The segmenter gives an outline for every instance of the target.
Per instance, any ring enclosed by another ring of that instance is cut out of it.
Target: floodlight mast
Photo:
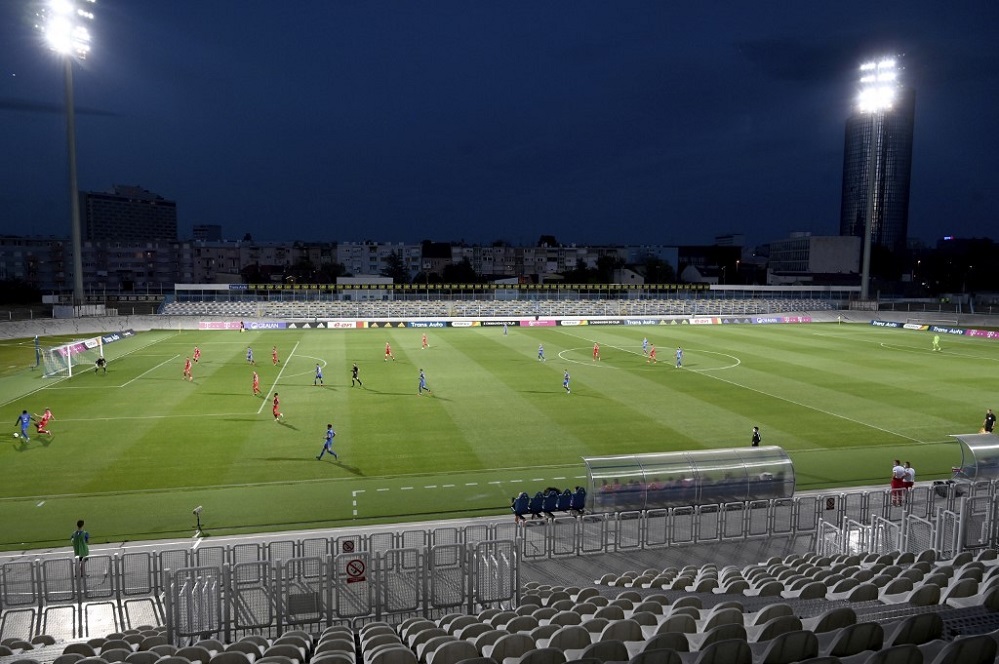
[[[860,66],[860,92],[858,96],[858,111],[870,115],[870,137],[867,167],[868,171],[866,216],[861,281],[861,299],[865,301],[870,298],[870,269],[874,220],[879,208],[880,201],[877,195],[878,174],[881,167],[881,148],[885,114],[892,106],[898,90],[896,63],[894,58],[884,58],[878,61],[867,62]]]
[[[46,42],[51,49],[62,57],[64,65],[64,77],[66,104],[69,180],[74,281],[73,290],[73,305],[78,306],[84,304],[85,296],[83,284],[82,235],[77,177],[76,140],[72,66],[74,59],[85,59],[90,51],[91,36],[88,26],[95,18],[91,9],[97,0],[47,0],[38,14],[40,21],[39,28],[43,33]]]
[[[898,92],[898,75],[895,58],[883,58],[877,61],[866,62],[860,66],[860,93],[857,98],[857,111],[871,115],[871,130],[867,156],[867,215],[864,226],[864,257],[860,278],[860,299],[865,301],[870,299],[871,283],[871,236],[874,232],[874,218],[880,211],[878,196],[878,174],[881,169],[881,147],[883,140],[885,113],[890,110]]]

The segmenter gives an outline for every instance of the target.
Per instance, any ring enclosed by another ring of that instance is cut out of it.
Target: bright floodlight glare
[[[868,62],[861,65],[859,70],[863,73],[860,78],[861,88],[858,97],[858,107],[861,112],[873,113],[891,108],[896,96],[898,75],[896,69],[896,60],[889,58],[874,62]]]
[[[91,36],[87,26],[94,18],[94,13],[88,9],[95,4],[96,0],[48,0],[38,13],[40,22],[38,26],[50,48],[58,53],[85,59],[90,50]]]

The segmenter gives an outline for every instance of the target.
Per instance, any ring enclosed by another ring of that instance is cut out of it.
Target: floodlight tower
[[[881,203],[878,196],[878,185],[879,172],[883,167],[881,156],[884,137],[884,114],[891,109],[898,92],[898,77],[895,58],[884,58],[878,61],[866,62],[860,66],[860,92],[858,96],[858,111],[870,116],[870,122],[867,171],[867,203],[865,225],[861,282],[861,300],[868,300],[870,288],[870,268],[872,245],[872,237],[876,216],[879,212]]]
[[[81,305],[84,301],[81,225],[77,177],[75,120],[73,86],[73,63],[75,59],[85,60],[90,50],[91,36],[88,27],[95,17],[92,10],[96,0],[47,0],[38,13],[39,27],[49,48],[61,56],[64,64],[64,80],[66,104],[68,159],[74,280],[73,295],[73,305]]]

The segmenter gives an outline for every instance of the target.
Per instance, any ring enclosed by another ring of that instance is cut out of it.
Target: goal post
[[[88,339],[74,341],[60,346],[43,349],[42,356],[45,377],[55,377],[64,375],[71,378],[75,368],[84,365],[94,365],[98,358],[104,357],[102,336],[98,336]]]

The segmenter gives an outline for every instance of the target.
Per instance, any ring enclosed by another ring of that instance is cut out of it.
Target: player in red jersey
[[[279,362],[278,353],[276,346],[272,346],[272,364],[276,366]]]
[[[657,363],[656,353],[656,349],[654,344],[652,344],[647,357],[647,363]]]
[[[283,415],[280,411],[280,402],[277,391],[275,392],[273,398],[273,402],[272,413],[274,417],[275,422],[283,421]]]
[[[193,351],[193,355],[192,358],[194,363],[198,363],[200,359],[201,353],[199,346],[195,346]]]
[[[422,333],[422,344],[421,349],[424,349],[428,348],[428,341],[426,333]]]
[[[385,350],[385,355],[384,360],[387,361],[390,359],[394,361],[395,359],[391,349],[390,343],[386,341]]]
[[[259,395],[261,394],[259,377],[256,371],[254,371],[252,377],[252,387],[253,395]]]
[[[599,345],[596,341],[594,344],[592,353],[593,357],[593,361],[600,361],[600,350]]]
[[[47,428],[48,422],[54,418],[50,409],[46,408],[41,416],[35,414],[34,416],[36,420],[36,431],[40,434],[53,435]]]
[[[192,363],[189,357],[185,359],[185,363],[183,373],[184,378],[189,381],[193,381],[192,368]]]

